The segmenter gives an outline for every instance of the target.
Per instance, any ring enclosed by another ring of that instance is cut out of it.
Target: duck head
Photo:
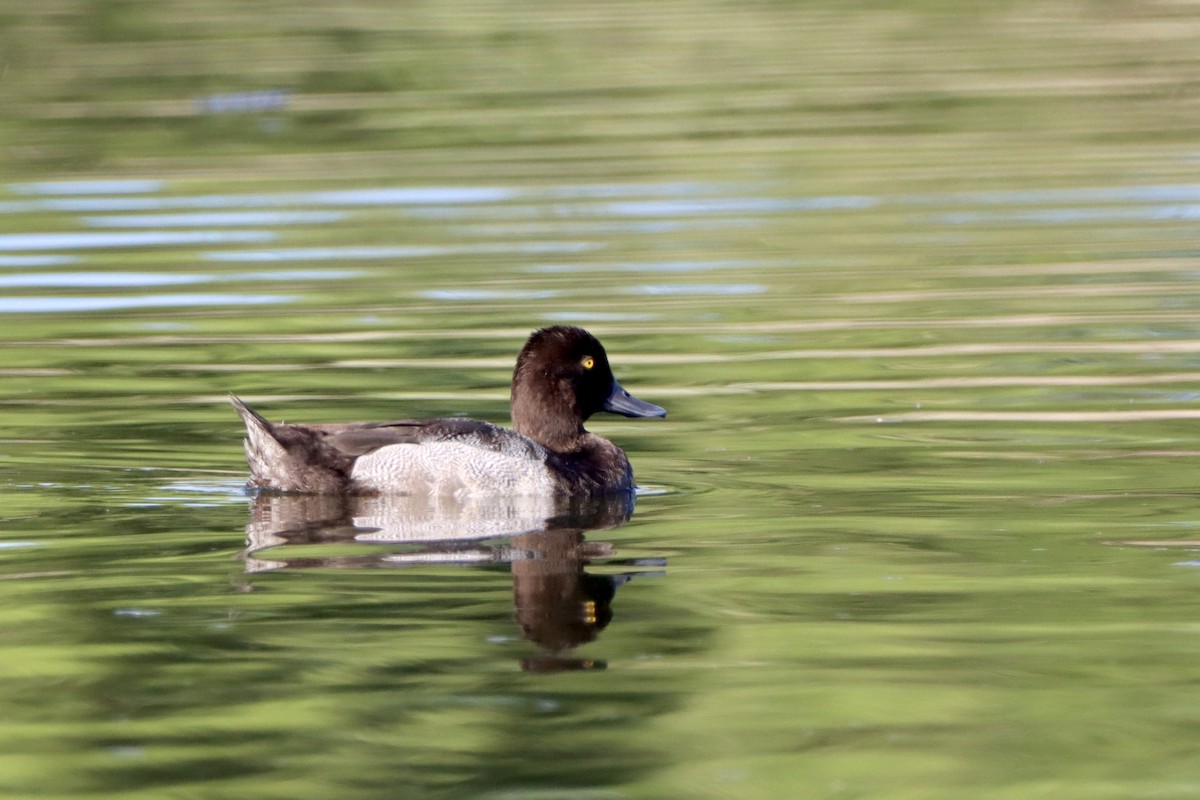
[[[604,347],[593,335],[578,327],[554,326],[538,330],[531,335],[518,357],[512,381],[511,408],[513,429],[552,449],[561,449],[584,433],[583,423],[595,413],[605,411],[629,417],[665,417],[667,412],[663,408],[636,398],[621,386],[614,377]]]

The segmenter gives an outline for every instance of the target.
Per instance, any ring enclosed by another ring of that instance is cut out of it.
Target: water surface
[[[1200,369],[1195,113],[1196,21],[1185,6],[991,5],[875,4],[580,6],[572,13],[527,5],[358,3],[331,18],[299,8],[90,7],[73,16],[22,6],[10,31],[7,176],[0,190],[0,465],[1,793],[10,797],[1193,798],[1200,789],[1194,671],[1200,651],[1200,529],[1194,484]],[[558,322],[586,325],[604,340],[622,385],[671,412],[665,421],[596,417],[589,426],[627,449],[641,485],[635,508],[361,506],[336,499],[274,504],[246,497],[235,392],[275,419],[327,421],[467,414],[504,423],[513,357],[532,328]]]

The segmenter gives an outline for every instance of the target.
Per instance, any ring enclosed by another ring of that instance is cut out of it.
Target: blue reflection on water
[[[724,261],[679,261],[657,262],[633,262],[590,264],[538,264],[526,268],[526,272],[541,273],[568,273],[617,271],[622,272],[653,273],[685,273],[715,270],[757,268],[764,266],[764,262],[750,261],[722,260]]]
[[[227,281],[282,281],[305,280],[335,280],[353,278],[365,274],[360,270],[274,270],[270,271],[237,273],[229,275],[212,276],[214,280]]]
[[[1200,201],[1200,184],[1168,184],[1160,185],[1073,188],[1069,189],[1044,189],[916,195],[906,195],[900,199],[913,204],[972,203],[991,205],[1031,205],[1061,203],[1120,202],[1168,203]]]
[[[322,224],[341,221],[347,216],[345,212],[331,211],[252,211],[248,212],[202,212],[185,214],[129,215],[90,216],[83,218],[83,222],[91,227],[106,228],[139,228],[274,225]]]
[[[263,243],[278,239],[278,234],[268,231],[250,230],[246,231],[139,231],[103,233],[79,232],[58,232],[0,235],[0,251],[24,251],[33,250],[118,248],[233,243]]]
[[[420,257],[447,254],[452,248],[436,246],[382,246],[360,247],[341,247],[279,248],[260,250],[218,251],[199,254],[203,260],[222,262],[252,262],[358,260]]]
[[[766,285],[758,284],[661,284],[659,285],[645,285],[630,287],[626,290],[628,293],[654,295],[748,295],[765,293],[767,289]]]
[[[1161,221],[1192,221],[1200,218],[1200,204],[1164,205],[1083,208],[1059,208],[1037,209],[1003,212],[985,212],[977,211],[955,212],[938,215],[935,219],[948,224],[1013,223],[1063,224],[1132,221],[1152,222]]]
[[[165,183],[160,180],[131,180],[113,179],[105,180],[55,181],[10,184],[8,188],[17,194],[47,195],[114,194],[126,194],[147,193],[161,191]]]
[[[121,310],[143,308],[213,306],[238,306],[289,303],[298,300],[295,296],[277,295],[202,294],[167,294],[163,295],[92,297],[0,297],[0,313],[54,313]]]
[[[431,219],[467,219],[483,217],[507,219],[567,220],[577,218],[628,217],[685,217],[719,215],[775,214],[791,212],[867,209],[881,204],[879,198],[860,196],[822,196],[791,198],[774,198],[747,196],[718,196],[682,199],[670,198],[593,203],[537,205],[508,205],[501,207],[460,207],[438,206],[417,207],[405,211],[410,216]]]
[[[431,217],[473,216],[463,206],[495,204],[520,199],[534,204],[487,209],[489,214],[515,218],[680,217],[769,214],[796,212],[864,209],[890,202],[911,205],[1048,205],[1066,203],[1113,203],[1186,204],[1200,201],[1200,184],[1183,184],[918,194],[886,198],[856,195],[792,197],[768,197],[743,194],[750,186],[683,182],[581,185],[525,190],[494,186],[388,187],[307,192],[162,196],[153,194],[166,188],[162,180],[100,180],[11,184],[9,190],[33,199],[0,203],[0,214],[51,210],[85,212],[128,212],[196,209],[282,208],[300,206],[357,207],[406,207],[414,214]],[[1192,219],[1196,214],[1186,205],[1151,213],[1151,218]],[[130,227],[173,224],[149,218],[128,221]],[[256,223],[197,219],[176,224],[252,224]],[[126,223],[89,220],[89,224],[124,227]],[[613,202],[556,203],[562,200],[617,200]],[[311,221],[296,217],[296,223]]]
[[[662,219],[658,220],[626,218],[614,222],[599,220],[590,220],[550,218],[531,223],[465,224],[456,226],[456,230],[466,234],[485,236],[535,236],[544,235],[549,229],[560,233],[564,228],[574,234],[657,234],[700,229],[708,231],[717,228],[752,228],[762,224],[759,220],[751,218]]]
[[[879,198],[849,195],[798,198],[724,197],[687,200],[661,200],[618,202],[599,205],[594,208],[601,214],[625,216],[689,216],[713,214],[782,213],[797,211],[849,210],[869,208],[880,204]]]
[[[111,288],[148,287],[226,282],[334,280],[357,277],[362,272],[350,270],[290,270],[283,271],[240,273],[227,275],[183,273],[111,272],[64,272],[33,274],[16,274],[0,276],[0,288]]]
[[[472,300],[513,300],[547,299],[560,296],[561,292],[550,290],[531,290],[511,289],[499,290],[477,289],[446,289],[442,290],[429,290],[421,292],[421,296],[431,299],[455,301]]]
[[[303,204],[367,206],[449,204],[499,202],[518,196],[517,190],[501,187],[390,187],[374,189],[357,189],[319,192],[297,195],[298,201]]]
[[[583,242],[520,242],[454,246],[357,246],[306,248],[274,248],[261,250],[217,251],[199,254],[205,260],[223,262],[258,262],[356,260],[407,258],[450,255],[504,253],[575,253],[598,248],[598,244]]]
[[[23,268],[55,266],[77,263],[79,259],[75,256],[61,255],[0,255],[0,268],[6,267]]]
[[[0,211],[9,213],[48,210],[75,212],[134,211],[150,211],[184,209],[227,209],[301,206],[348,206],[355,207],[428,205],[499,202],[517,196],[516,190],[500,187],[384,187],[378,188],[267,194],[224,194],[167,196],[48,197],[24,202],[0,204]]]
[[[175,275],[155,273],[86,272],[69,273],[25,274],[0,276],[0,288],[36,288],[57,287],[90,288],[143,287],[192,284],[206,281],[205,276],[193,275]]]
[[[688,182],[667,182],[661,183],[581,185],[554,187],[543,190],[545,197],[560,199],[603,199],[607,198],[658,195],[671,196],[695,196],[703,194],[726,194],[733,188],[727,184]]]

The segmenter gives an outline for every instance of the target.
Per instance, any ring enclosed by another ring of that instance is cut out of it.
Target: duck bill
[[[663,408],[636,398],[614,380],[609,394],[602,406],[605,411],[629,417],[666,417],[667,411]]]

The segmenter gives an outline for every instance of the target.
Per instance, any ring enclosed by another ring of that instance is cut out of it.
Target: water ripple
[[[954,225],[988,223],[1087,224],[1102,222],[1140,221],[1148,222],[1163,221],[1192,221],[1200,218],[1200,204],[1176,204],[1168,205],[1126,206],[1091,208],[1055,208],[1002,212],[963,211],[939,215],[935,220]]]
[[[608,271],[650,273],[684,273],[715,270],[759,268],[764,266],[764,262],[727,260],[725,261],[679,261],[657,262],[631,262],[600,264],[591,263],[581,264],[539,264],[525,268],[528,273],[587,273]]]
[[[670,284],[646,285],[631,287],[625,291],[632,294],[693,296],[712,295],[748,295],[765,293],[768,287],[762,284],[748,284]]]
[[[104,180],[53,181],[11,184],[7,187],[15,193],[30,195],[128,194],[147,193],[161,191],[165,184],[162,180],[108,179]]]
[[[975,192],[907,195],[901,198],[904,202],[915,204],[946,203],[954,204],[973,203],[992,205],[1028,205],[1062,203],[1099,202],[1134,202],[1157,203],[1187,202],[1200,200],[1200,184],[1163,184],[1154,185],[1103,187],[1089,187],[1065,189],[1037,189],[991,192]]]
[[[217,251],[200,254],[200,258],[211,261],[232,262],[319,261],[342,260],[361,260],[423,257],[467,254],[512,253],[576,253],[600,247],[596,244],[584,242],[528,242],[454,246],[364,246],[289,248],[276,248],[260,250]]]
[[[251,211],[247,212],[215,212],[182,214],[129,215],[88,216],[81,220],[88,226],[100,228],[140,228],[275,225],[323,224],[341,221],[347,216],[345,212],[331,211]]]
[[[241,273],[230,275],[217,275],[190,273],[108,272],[78,272],[4,275],[0,277],[0,288],[119,288],[185,285],[219,282],[285,281],[308,280],[338,280],[354,277],[361,273],[349,270],[286,270],[267,272]]]
[[[597,207],[598,211],[606,215],[627,216],[691,216],[717,214],[773,214],[800,211],[850,210],[870,208],[879,204],[880,200],[874,197],[848,196],[834,196],[791,198],[727,197],[686,200],[664,200],[609,203]]]
[[[484,300],[520,300],[547,299],[560,296],[561,292],[550,290],[532,290],[512,289],[500,290],[478,289],[444,289],[440,290],[429,290],[419,293],[424,297],[431,299],[453,301]]]
[[[70,212],[147,211],[182,209],[227,209],[304,206],[362,207],[416,206],[423,205],[500,202],[517,196],[516,190],[499,187],[383,187],[361,189],[263,194],[227,194],[160,196],[50,197],[21,203],[0,204],[0,212],[16,212],[42,210],[53,210]]]
[[[78,257],[63,255],[17,255],[13,256],[0,256],[0,268],[7,267],[19,267],[23,268],[65,265],[78,262]]]
[[[58,232],[0,235],[0,251],[59,250],[173,246],[230,243],[262,243],[275,240],[279,235],[271,231],[250,230],[246,231],[148,231],[105,233]]]
[[[213,306],[246,306],[295,302],[299,297],[283,295],[216,294],[167,294],[163,295],[90,297],[0,297],[0,313],[64,313],[152,308]]]

